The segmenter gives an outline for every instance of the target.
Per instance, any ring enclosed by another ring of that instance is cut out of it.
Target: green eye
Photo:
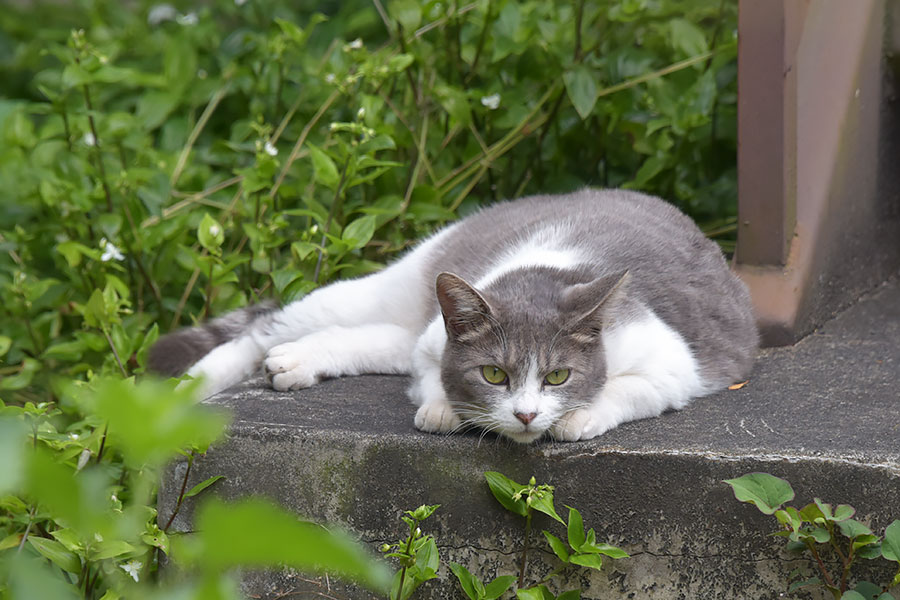
[[[494,365],[486,365],[481,368],[482,375],[487,382],[494,385],[499,385],[504,384],[508,381],[508,377],[505,371]]]
[[[570,373],[568,369],[557,369],[550,372],[545,376],[544,381],[547,384],[557,386],[555,385],[560,385],[565,382],[568,378]]]

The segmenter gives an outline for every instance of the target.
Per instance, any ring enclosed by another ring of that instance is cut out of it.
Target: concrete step
[[[632,558],[608,562],[601,572],[576,571],[561,589],[582,588],[584,598],[638,598],[666,600],[691,598],[767,600],[784,597],[791,570],[813,568],[806,560],[785,560],[780,541],[767,536],[775,520],[736,500],[722,480],[759,470],[789,479],[803,505],[816,495],[831,503],[849,503],[878,531],[900,514],[900,283],[895,277],[796,345],[762,351],[750,382],[744,388],[697,400],[684,410],[623,426],[595,440],[575,443],[542,442],[528,447],[477,435],[440,436],[418,433],[412,426],[414,410],[405,397],[406,377],[366,376],[328,381],[308,390],[277,394],[258,380],[248,381],[211,400],[234,411],[234,422],[227,438],[194,464],[189,486],[213,475],[225,475],[214,492],[229,499],[260,493],[311,519],[348,526],[373,547],[402,536],[401,511],[427,503],[442,506],[425,524],[425,532],[435,534],[442,557],[441,577],[420,587],[418,598],[463,598],[447,563],[457,561],[485,579],[514,571],[524,529],[521,519],[503,510],[491,495],[482,474],[492,469],[524,483],[532,476],[556,487],[556,506],[574,505],[601,539],[624,547]],[[323,594],[325,582],[292,573],[244,574],[245,592],[261,598],[309,597],[307,590]],[[186,465],[178,463],[167,473],[159,493],[160,516],[170,515]],[[556,566],[551,553],[536,554],[532,573],[542,575]],[[188,500],[173,527],[188,532],[193,504]],[[538,518],[534,527],[565,535],[555,522]],[[367,598],[370,594],[346,587],[338,597]],[[531,542],[544,549],[542,538]]]

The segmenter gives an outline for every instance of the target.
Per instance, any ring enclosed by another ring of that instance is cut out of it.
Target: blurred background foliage
[[[140,562],[147,578],[153,574],[155,551],[171,551],[152,507],[153,482],[164,462],[181,453],[200,454],[225,426],[217,415],[196,416],[185,395],[132,380],[143,373],[146,351],[160,333],[269,296],[286,303],[332,279],[369,273],[434,229],[489,202],[540,192],[565,192],[584,186],[635,188],[665,197],[684,209],[729,250],[736,208],[736,0],[415,1],[395,0],[308,2],[237,0],[168,3],[78,0],[58,3],[28,2],[4,5],[0,29],[0,418],[8,429],[0,459],[0,559],[31,553],[57,567],[51,580],[90,599],[122,592],[134,576],[123,565]],[[53,500],[64,491],[31,485],[43,468],[109,500],[83,507],[123,514],[115,528],[93,531],[99,523]],[[102,399],[114,396],[134,409],[123,417]],[[122,544],[100,550],[90,533]],[[126,434],[144,424],[148,438]],[[183,423],[177,436],[161,423]],[[172,401],[146,402],[154,394]]]

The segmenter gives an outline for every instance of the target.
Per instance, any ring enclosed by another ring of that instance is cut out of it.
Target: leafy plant
[[[737,499],[754,505],[762,512],[776,517],[781,529],[773,534],[787,539],[787,550],[791,552],[807,552],[815,560],[820,576],[792,583],[789,588],[789,592],[808,586],[824,586],[836,600],[891,600],[895,597],[887,590],[900,584],[900,520],[893,521],[885,530],[883,536],[875,535],[867,525],[852,518],[856,511],[852,506],[842,504],[835,507],[818,499],[800,509],[784,504],[794,499],[794,491],[788,482],[766,473],[752,473],[724,482],[731,486]],[[849,590],[852,568],[862,560],[875,560],[880,558],[896,563],[898,570],[892,581],[882,586],[863,581],[858,582]],[[823,556],[826,552],[833,554],[839,566],[836,571],[826,565]]]
[[[471,3],[354,0],[322,4],[323,15],[303,3],[215,0],[195,6],[139,1],[79,0],[68,3],[29,2],[5,6],[0,31],[0,186],[0,511],[0,588],[13,597],[115,597],[171,592],[154,580],[158,556],[178,553],[169,530],[177,514],[156,515],[153,499],[156,477],[164,462],[183,455],[188,463],[177,505],[215,483],[211,479],[187,490],[189,469],[227,422],[219,415],[206,414],[170,385],[144,381],[147,351],[161,333],[269,297],[287,303],[334,279],[370,273],[436,227],[491,201],[535,192],[564,191],[587,185],[626,186],[668,197],[718,234],[735,228],[735,2],[687,3],[679,0],[549,3],[532,0],[477,0]],[[221,571],[196,559],[201,579],[185,585],[186,594],[236,595]],[[279,541],[280,562],[303,566],[296,552]]]
[[[578,510],[569,506],[568,522],[564,521],[555,510],[553,496],[553,487],[546,484],[537,484],[533,476],[527,485],[520,484],[497,472],[488,471],[484,474],[493,495],[506,509],[525,518],[525,533],[517,584],[517,597],[528,600],[557,598],[544,584],[571,565],[575,565],[599,570],[603,563],[602,556],[617,559],[629,557],[625,551],[609,544],[597,542],[594,530],[590,529],[585,533],[583,520]],[[551,549],[563,565],[532,586],[524,587],[526,574],[532,519],[534,511],[542,512],[566,527],[568,546],[556,536],[546,530],[542,532]],[[483,586],[461,567],[453,570],[467,594],[474,600],[482,592],[487,598],[487,586]],[[512,584],[512,579],[497,578],[492,584],[495,590],[505,583],[507,587]],[[566,600],[580,597],[580,591],[573,590],[557,596]],[[476,595],[472,595],[469,590],[474,588]]]
[[[381,549],[385,556],[397,559],[401,567],[394,576],[390,595],[390,600],[406,600],[423,582],[436,578],[439,565],[439,556],[433,535],[423,535],[420,526],[421,522],[428,518],[441,505],[423,505],[413,511],[406,511],[401,520],[408,525],[408,536],[394,544],[384,544]]]

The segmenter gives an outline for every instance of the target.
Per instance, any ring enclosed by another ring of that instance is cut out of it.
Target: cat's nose
[[[537,414],[536,412],[524,413],[518,412],[513,413],[517,419],[524,424],[527,425],[529,424],[536,418]]]

